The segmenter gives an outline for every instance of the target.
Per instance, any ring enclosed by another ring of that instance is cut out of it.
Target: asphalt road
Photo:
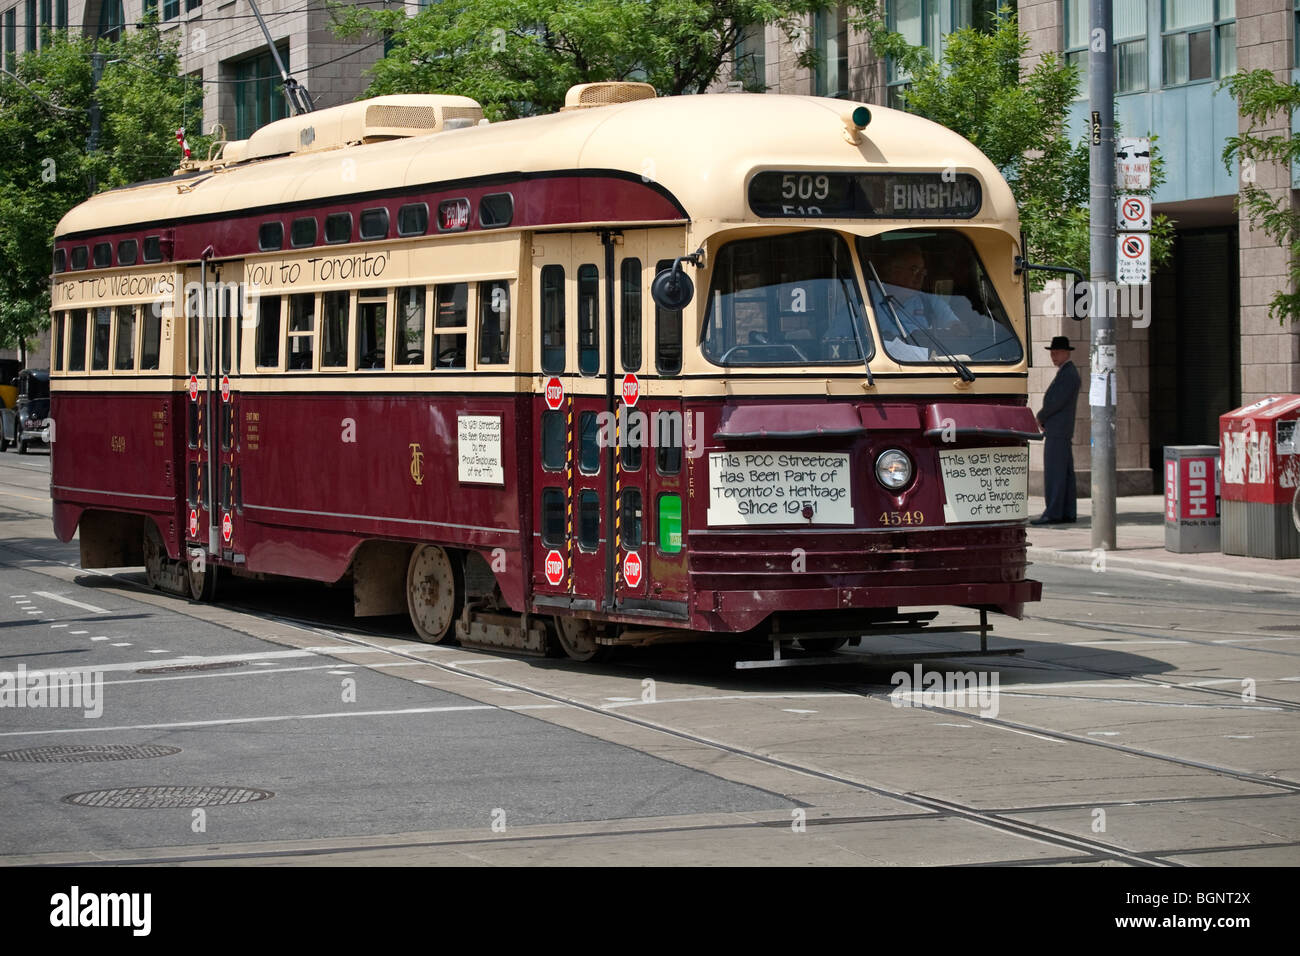
[[[895,675],[913,664],[867,659],[833,667],[737,672],[734,646],[673,646],[628,652],[597,667],[419,644],[401,619],[351,620],[348,593],[312,585],[236,583],[212,606],[147,591],[141,571],[81,572],[75,546],[54,541],[48,515],[48,458],[0,454],[0,672],[64,670],[102,677],[96,717],[79,708],[0,708],[0,864],[72,862],[282,864],[811,864],[1295,865],[1300,862],[1300,618],[1292,593],[1037,565],[1045,597],[1022,622],[997,619],[992,648],[1023,647],[1023,655],[978,659],[958,656],[970,643],[942,633],[854,653],[954,649],[953,657],[921,661],[924,673],[974,673],[989,693],[982,697],[901,695]]]

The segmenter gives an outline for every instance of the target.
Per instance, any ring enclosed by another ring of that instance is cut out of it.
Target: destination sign
[[[978,213],[982,204],[981,186],[975,176],[963,173],[860,173],[789,171],[770,170],[758,173],[750,182],[748,197],[751,210],[762,218],[900,219],[970,219]]]

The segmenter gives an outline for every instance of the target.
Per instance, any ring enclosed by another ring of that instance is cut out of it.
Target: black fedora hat
[[[1068,337],[1064,336],[1054,336],[1049,346],[1044,347],[1048,350],[1064,350],[1073,351],[1074,347],[1070,345]]]

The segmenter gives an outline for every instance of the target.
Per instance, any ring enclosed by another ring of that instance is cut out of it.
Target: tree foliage
[[[906,109],[956,131],[977,146],[1001,171],[1016,198],[1029,257],[1036,262],[1068,265],[1089,273],[1089,148],[1084,140],[1072,144],[1065,123],[1079,83],[1078,69],[1050,51],[1027,72],[1021,64],[1028,51],[1028,40],[1019,30],[1017,17],[1005,6],[985,30],[969,26],[946,35],[941,59],[937,62],[927,48],[909,44],[902,35],[889,31],[876,1],[859,2],[856,25],[868,32],[877,55],[888,56],[909,82],[902,94]],[[1156,216],[1151,231],[1153,264],[1166,260],[1172,251],[1173,227],[1165,216]],[[1152,191],[1163,181],[1163,165],[1152,141]]]
[[[1276,197],[1256,183],[1257,163],[1276,163],[1287,178],[1293,164],[1300,160],[1300,134],[1291,132],[1291,118],[1300,108],[1300,82],[1280,83],[1269,70],[1241,71],[1225,79],[1221,86],[1228,88],[1239,104],[1240,114],[1249,120],[1246,131],[1227,140],[1222,157],[1228,171],[1232,172],[1235,164],[1240,164],[1242,188],[1237,201],[1238,208],[1244,208],[1251,223],[1288,251],[1289,289],[1278,290],[1271,299],[1269,314],[1281,323],[1300,321],[1300,293],[1294,291],[1300,282],[1300,215],[1292,209],[1290,184],[1285,182]],[[1270,125],[1278,132],[1264,132]]]
[[[631,79],[651,83],[662,96],[706,92],[730,63],[747,27],[777,22],[791,39],[802,34],[806,15],[832,6],[822,0],[715,0],[446,0],[428,5],[411,18],[402,10],[374,10],[357,6],[335,7],[337,30],[344,37],[380,32],[390,37],[390,52],[375,65],[367,95],[432,92],[470,96],[483,105],[486,116],[494,120],[554,112],[562,107],[567,88],[582,83]],[[746,78],[749,87],[761,89],[761,79],[750,74]],[[816,54],[805,50],[801,61],[808,66]]]
[[[54,31],[46,45],[17,59],[14,77],[0,72],[0,347],[12,347],[31,338],[47,324],[53,231],[61,217],[93,192],[170,174],[181,158],[174,132],[187,121],[196,127],[202,100],[201,85],[182,79],[175,41],[163,41],[153,25],[146,25],[113,42],[97,41],[105,62],[97,90],[93,82],[94,41]],[[92,98],[98,101],[101,118],[97,149],[88,149]],[[206,143],[193,127],[188,138],[196,156]]]

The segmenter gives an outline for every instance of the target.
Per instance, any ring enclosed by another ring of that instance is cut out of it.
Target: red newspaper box
[[[1274,395],[1220,417],[1222,533],[1222,553],[1271,558],[1300,558],[1300,533],[1291,520],[1291,504],[1300,475],[1297,424],[1300,419],[1300,395]]]
[[[1220,524],[1218,470],[1219,447],[1215,446],[1165,446],[1164,451],[1165,489],[1165,549],[1174,553],[1220,552]]]

